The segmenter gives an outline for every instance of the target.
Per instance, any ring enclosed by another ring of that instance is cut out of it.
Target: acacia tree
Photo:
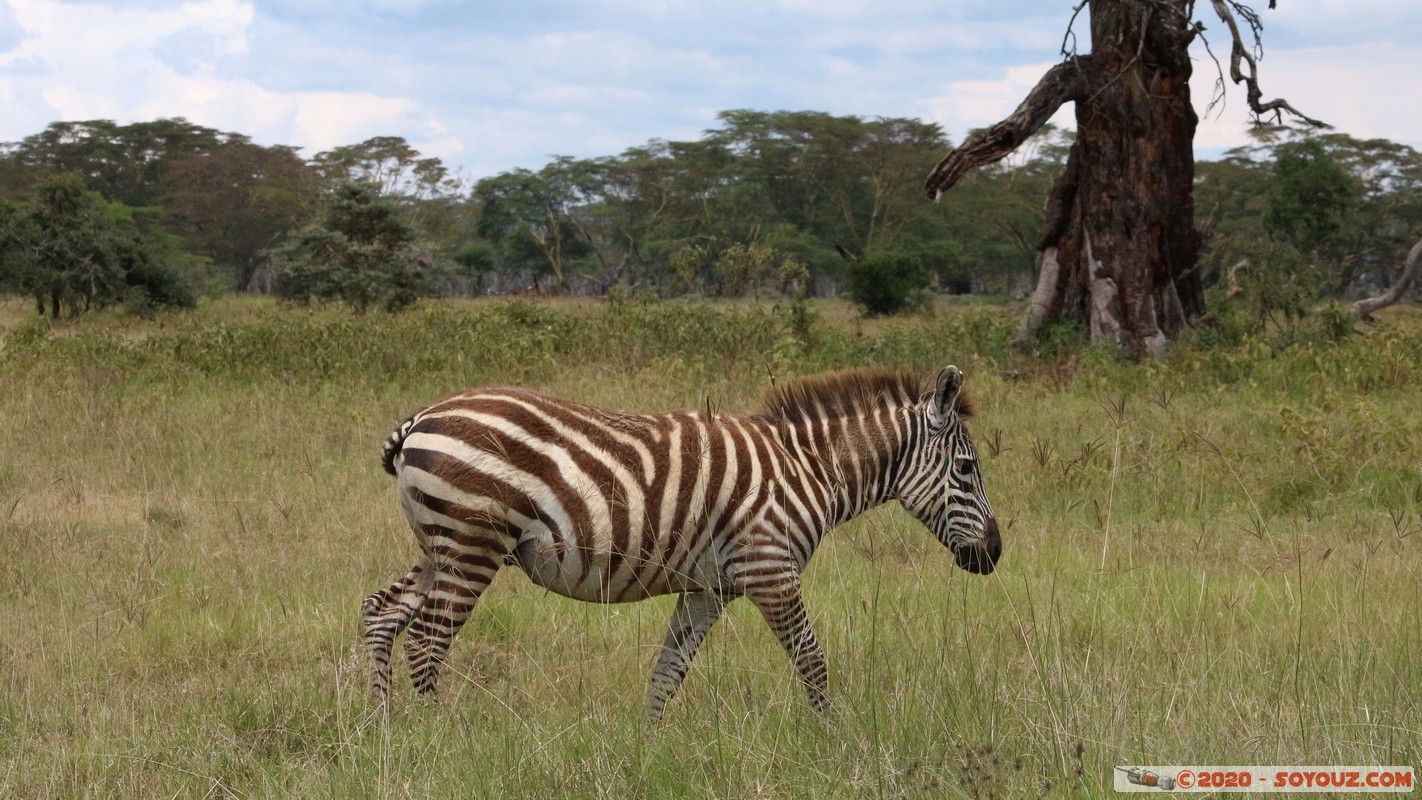
[[[81,175],[63,174],[40,182],[25,203],[0,203],[0,290],[18,291],[34,298],[38,313],[59,317],[64,310],[73,315],[128,300],[136,310],[158,306],[189,307],[195,304],[192,292],[171,266],[161,243],[135,223],[135,209],[122,204],[105,202],[98,193],[85,189]]]
[[[176,156],[166,170],[161,199],[169,227],[181,234],[187,247],[229,271],[232,287],[240,290],[249,287],[262,262],[265,250],[277,244],[281,237],[311,217],[319,198],[319,186],[314,174],[292,147],[255,145],[242,136],[230,135],[231,141],[209,148]]]
[[[349,183],[336,186],[327,196],[325,213],[319,222],[292,233],[283,244],[271,252],[276,278],[274,289],[278,297],[304,304],[314,300],[341,300],[361,314],[378,303],[391,312],[401,310],[432,291],[434,261],[428,251],[419,244],[416,229],[403,219],[391,200],[382,196],[374,184]]]
[[[526,267],[552,275],[552,290],[562,292],[570,288],[569,266],[591,253],[591,246],[575,220],[574,214],[582,199],[576,182],[567,168],[571,159],[559,159],[537,172],[518,169],[479,181],[473,192],[473,199],[481,208],[477,232],[501,251],[506,265]]]
[[[1093,342],[1116,342],[1133,358],[1161,355],[1167,343],[1204,312],[1203,284],[1196,263],[1202,240],[1193,222],[1193,141],[1197,120],[1188,85],[1192,72],[1190,47],[1206,29],[1195,17],[1195,0],[1087,0],[1076,9],[1089,8],[1091,52],[1078,53],[1070,24],[1063,48],[1064,60],[1049,70],[1008,118],[969,137],[933,168],[925,189],[936,200],[968,171],[1009,155],[1066,103],[1074,103],[1078,131],[1064,175],[1054,184],[1036,246],[1042,255],[1039,279],[1021,329],[1025,338],[1044,320],[1082,319]],[[1261,25],[1257,12],[1235,0],[1211,0],[1210,6],[1230,34],[1230,80],[1245,87],[1248,106],[1256,116],[1290,114],[1311,125],[1323,124],[1304,116],[1282,99],[1263,103],[1257,72]],[[1246,44],[1239,23],[1242,18],[1254,38],[1252,46]]]

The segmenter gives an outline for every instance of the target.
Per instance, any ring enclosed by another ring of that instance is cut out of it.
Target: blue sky
[[[1007,114],[1058,56],[1072,4],[1069,0],[522,0],[351,0],[135,0],[83,3],[48,0],[0,0],[0,141],[15,141],[57,120],[105,118],[127,123],[171,115],[251,136],[261,144],[295,144],[307,154],[380,135],[399,135],[474,179],[516,167],[539,168],[554,154],[582,157],[614,154],[652,139],[696,139],[725,109],[812,110],[867,116],[913,117],[940,123],[954,140]],[[1276,11],[1257,1],[1266,29],[1261,75],[1266,98],[1283,95],[1304,111],[1358,137],[1387,137],[1422,149],[1422,15],[1415,0],[1280,0]],[[1204,119],[1196,144],[1206,158],[1245,140],[1246,114],[1242,92],[1232,88],[1225,106]],[[1216,70],[1198,46],[1195,94],[1202,113]],[[1202,0],[1197,10],[1218,53],[1228,53],[1223,28]]]

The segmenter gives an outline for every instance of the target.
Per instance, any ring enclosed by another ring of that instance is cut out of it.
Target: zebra
[[[401,505],[421,551],[409,573],[363,601],[364,641],[374,665],[373,690],[383,700],[389,693],[391,650],[401,631],[415,690],[432,692],[453,639],[502,565],[518,565],[535,584],[574,599],[602,603],[629,602],[666,594],[679,595],[647,687],[647,715],[656,723],[679,688],[700,645],[729,602],[744,595],[755,605],[788,654],[815,710],[827,708],[826,662],[801,600],[801,575],[827,530],[893,498],[953,552],[957,565],[970,573],[991,574],[1002,555],[998,524],[984,489],[977,453],[964,421],[974,413],[961,370],[949,365],[928,388],[910,373],[858,369],[799,379],[771,391],[761,412],[739,416],[707,409],[657,414],[620,413],[513,387],[477,388],[447,397],[412,415],[391,434],[384,448],[384,469],[396,477]]]

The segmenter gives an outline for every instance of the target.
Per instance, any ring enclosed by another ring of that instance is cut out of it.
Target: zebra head
[[[904,466],[898,478],[895,496],[909,512],[931,530],[938,539],[953,552],[958,566],[972,573],[987,574],[993,571],[1000,556],[1002,547],[997,522],[985,491],[976,450],[964,421],[972,412],[962,391],[965,376],[956,366],[948,366],[938,375],[933,392],[924,395],[915,412],[919,416],[913,421],[919,435],[910,438],[911,445],[904,457]]]

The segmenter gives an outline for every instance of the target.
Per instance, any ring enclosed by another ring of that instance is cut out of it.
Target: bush
[[[324,220],[296,232],[272,254],[276,276],[275,291],[279,298],[305,303],[313,299],[342,301],[360,313],[377,304],[392,312],[407,307],[433,290],[432,258],[417,244],[415,228],[401,217],[397,208],[371,185],[348,184],[337,187],[328,197]]]
[[[27,203],[0,205],[0,290],[20,292],[34,298],[37,309],[57,317],[64,311],[76,314],[122,302],[137,313],[147,314],[159,306],[190,308],[196,304],[192,288],[174,266],[184,255],[134,222],[137,209],[103,200],[97,193],[85,189],[81,175],[70,174],[53,177],[37,185]]]
[[[848,295],[871,316],[892,315],[921,305],[928,299],[927,289],[932,280],[932,275],[919,259],[902,253],[881,253],[863,257],[849,263],[846,273],[846,286]]]

